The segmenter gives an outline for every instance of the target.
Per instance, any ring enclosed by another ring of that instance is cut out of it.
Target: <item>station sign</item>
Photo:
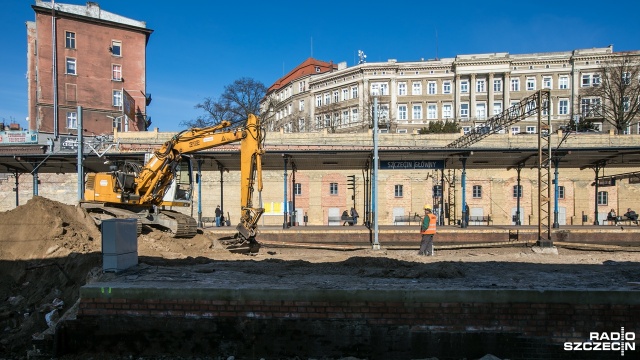
[[[399,170],[407,170],[411,169],[420,170],[426,170],[443,169],[445,168],[445,164],[444,160],[387,160],[383,161],[380,161],[380,169]]]

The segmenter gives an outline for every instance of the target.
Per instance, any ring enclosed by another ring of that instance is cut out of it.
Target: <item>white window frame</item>
[[[117,40],[112,40],[111,48],[111,52],[113,56],[121,57],[122,55],[122,42]]]
[[[443,94],[451,94],[451,81],[444,81],[443,84],[442,88]]]
[[[608,204],[608,192],[606,191],[599,191],[597,194],[597,205],[600,206],[607,206]]]
[[[413,104],[412,107],[412,120],[421,120],[422,118],[422,104]]]
[[[356,123],[358,120],[359,119],[358,114],[358,110],[359,109],[355,108],[351,110],[351,119],[352,123]]]
[[[398,96],[406,96],[407,94],[407,83],[405,82],[399,82],[398,85],[397,92]]]
[[[469,91],[469,81],[467,80],[461,80],[460,83],[460,93],[468,93]]]
[[[65,67],[65,74],[70,75],[77,75],[77,60],[74,58],[68,57],[66,58]]]
[[[476,102],[476,119],[482,120],[486,119],[487,110],[485,102]]]
[[[503,112],[503,105],[502,101],[494,101],[493,106],[493,115],[497,115]]]
[[[316,107],[321,107],[322,105],[322,95],[316,95]]]
[[[543,89],[552,89],[553,87],[553,81],[552,76],[543,76],[542,81],[543,85],[542,86]]]
[[[412,81],[412,95],[422,95],[422,82],[418,81],[414,81],[413,83]]]
[[[122,104],[123,97],[122,90],[113,90],[112,93],[112,106],[117,107],[122,107],[123,103]]]
[[[450,103],[447,103],[443,104],[443,113],[442,115],[444,119],[448,119],[453,117],[452,106],[452,104]]]
[[[122,65],[118,64],[112,64],[112,80],[115,81],[122,81]]]
[[[407,105],[405,104],[398,104],[397,108],[398,116],[398,120],[400,121],[404,121],[408,120],[407,109]]]
[[[476,92],[479,93],[483,93],[487,92],[486,85],[486,80],[484,79],[476,79]]]
[[[482,185],[473,185],[472,188],[472,198],[477,199],[481,199],[482,197]]]
[[[300,100],[299,101],[299,111],[304,111],[305,107],[305,101],[306,100],[302,99]]]
[[[438,111],[437,110],[437,104],[433,103],[429,103],[428,105],[427,103],[427,119],[432,120],[439,118],[437,116]]]
[[[518,126],[512,126],[510,130],[512,135],[516,135],[520,133],[520,127]]]
[[[569,77],[567,76],[560,76],[558,81],[559,89],[568,89],[570,85]]]
[[[529,92],[530,91],[536,90],[536,78],[534,77],[527,77],[526,82],[526,88]]]
[[[536,130],[537,126],[529,125],[527,125],[525,131],[528,134],[536,134]]]
[[[467,119],[469,119],[469,103],[463,102],[465,103],[460,103],[459,114],[460,114],[460,118]]]
[[[520,79],[518,78],[513,78],[515,79],[511,79],[510,84],[510,91],[520,91]]]
[[[397,198],[402,198],[403,196],[403,185],[401,184],[398,184],[394,185],[394,197]]]
[[[493,88],[494,92],[502,92],[502,79],[494,79],[493,82]]]
[[[349,89],[347,88],[343,89],[342,90],[342,101],[345,101],[349,99]]]
[[[67,113],[67,120],[66,118],[67,129],[77,129],[77,112],[70,111],[68,112]]]
[[[434,81],[430,81],[427,83],[428,89],[427,94],[430,95],[436,95],[437,93],[437,83]]]
[[[357,86],[353,86],[352,88],[351,86],[351,99],[355,99],[358,98],[358,88]]]
[[[76,33],[74,32],[69,31],[65,31],[65,47],[68,49],[76,49]]]
[[[558,115],[568,115],[569,113],[569,99],[559,99],[558,106]]]
[[[338,195],[339,193],[338,183],[334,182],[330,183],[329,195],[335,196],[333,195]]]

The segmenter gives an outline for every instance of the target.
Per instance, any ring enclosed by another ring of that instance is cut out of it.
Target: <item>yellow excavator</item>
[[[258,221],[264,211],[264,208],[253,207],[252,198],[255,185],[260,192],[262,188],[262,178],[261,157],[264,153],[264,131],[257,116],[250,115],[243,126],[232,128],[230,122],[224,121],[214,126],[185,130],[175,135],[158,150],[154,152],[145,165],[133,162],[126,162],[120,166],[112,166],[109,172],[88,173],[86,177],[84,199],[81,204],[91,215],[98,224],[104,219],[117,218],[138,218],[138,232],[140,233],[143,225],[161,228],[171,233],[173,237],[191,238],[197,234],[197,222],[193,217],[173,210],[167,210],[166,206],[190,206],[192,197],[191,168],[190,154],[227,144],[240,142],[241,171],[241,214],[236,235],[223,243],[230,249],[247,248],[251,251],[256,251],[258,246],[255,239]]]

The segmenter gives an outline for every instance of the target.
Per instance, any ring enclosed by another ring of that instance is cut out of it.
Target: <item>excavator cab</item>
[[[190,207],[192,203],[193,180],[192,177],[193,172],[192,169],[192,160],[190,156],[182,155],[182,157],[173,170],[174,173],[173,180],[164,195],[161,205],[164,208],[170,208],[175,206],[182,207]]]

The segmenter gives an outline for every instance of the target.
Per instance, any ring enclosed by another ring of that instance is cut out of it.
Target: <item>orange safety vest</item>
[[[435,234],[436,232],[436,226],[437,218],[434,214],[430,213],[426,215],[429,217],[429,224],[427,229],[423,229],[421,232],[421,234]]]

